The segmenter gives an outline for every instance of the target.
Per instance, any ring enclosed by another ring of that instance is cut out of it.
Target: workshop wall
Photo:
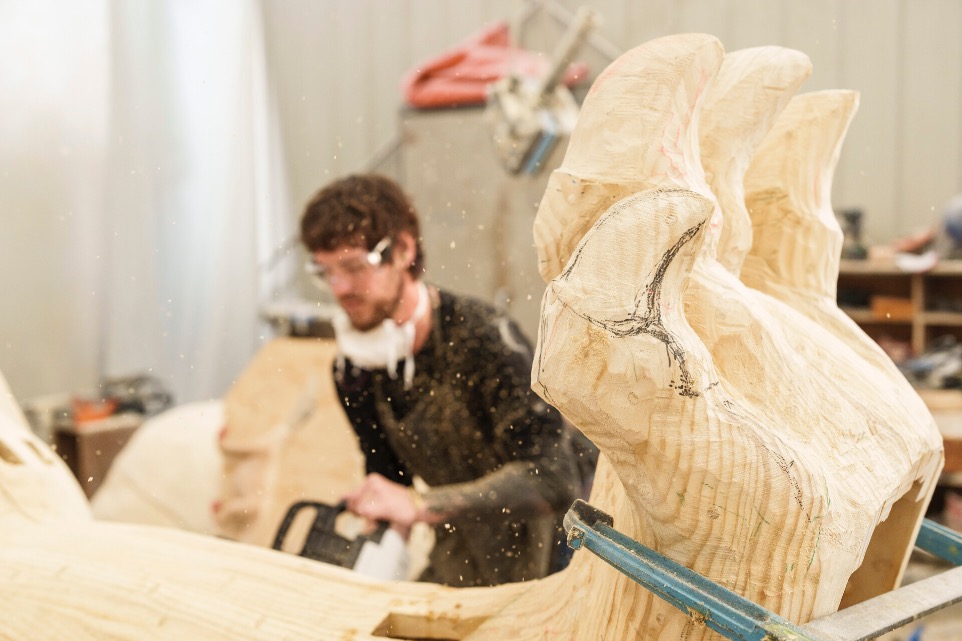
[[[0,367],[16,398],[59,391],[94,381],[98,375],[99,332],[103,321],[102,263],[99,259],[97,235],[104,218],[105,135],[108,129],[109,79],[109,28],[107,4],[92,2],[81,5],[45,2],[0,2],[0,54],[5,62],[0,72],[0,293]]]
[[[727,50],[763,45],[780,45],[799,49],[811,57],[815,69],[801,91],[842,88],[860,91],[861,105],[850,130],[836,174],[834,196],[835,208],[862,207],[867,241],[884,242],[932,223],[946,200],[962,189],[962,46],[962,4],[954,0],[818,0],[803,3],[765,0],[597,0],[589,3],[567,0],[546,3],[508,2],[449,2],[445,0],[363,0],[319,3],[306,0],[264,4],[269,58],[282,111],[294,204],[303,203],[324,179],[365,167],[393,143],[398,130],[400,102],[399,77],[419,61],[441,52],[479,29],[487,21],[530,15],[521,36],[524,45],[549,52],[564,29],[563,18],[585,3],[597,9],[604,20],[597,34],[604,42],[603,52],[615,55],[646,40],[673,33],[699,31],[717,35]],[[582,56],[598,73],[611,58],[587,48]]]
[[[102,0],[75,12],[53,0],[0,2],[0,50],[11,63],[0,72],[0,163],[0,216],[0,287],[5,294],[0,322],[0,367],[18,399],[88,387],[109,371],[106,318],[118,317],[103,295],[121,281],[127,266],[104,260],[114,221],[133,228],[147,198],[170,200],[181,179],[202,183],[203,176],[181,176],[169,163],[162,165],[174,188],[120,200],[108,198],[109,182],[124,175],[116,150],[133,149],[130,140],[111,137],[119,118],[147,119],[169,107],[152,99],[150,91],[119,104],[111,91],[125,65],[114,58],[124,28],[116,15],[135,21],[160,11],[153,2]],[[580,1],[539,2],[511,0],[247,0],[261,24],[272,106],[278,114],[279,181],[286,192],[262,204],[286,220],[277,227],[289,234],[309,196],[326,181],[352,171],[376,169],[401,178],[434,222],[463,230],[465,220],[498,220],[490,208],[506,199],[473,198],[470,189],[493,184],[510,191],[494,162],[481,162],[486,134],[482,120],[468,111],[431,120],[431,112],[412,112],[401,105],[400,77],[418,63],[449,48],[494,20],[509,19],[525,48],[550,52]],[[815,70],[801,91],[843,87],[861,92],[861,105],[847,137],[835,177],[833,205],[863,208],[866,242],[884,242],[937,221],[943,203],[962,189],[962,7],[957,0],[814,0],[805,4],[781,0],[599,0],[591,3],[604,22],[581,56],[597,74],[614,56],[649,39],[677,32],[700,31],[718,35],[727,50],[770,44],[799,48],[812,58]],[[494,300],[505,292],[528,307],[511,307],[530,333],[543,287],[524,267],[524,232],[536,209],[536,184],[511,193],[511,233],[520,235],[507,258],[492,251],[490,263],[482,261],[498,234],[491,230],[467,253],[438,235],[429,238],[429,278]],[[167,376],[187,371],[203,384],[185,386],[180,401],[220,394],[264,336],[254,321],[260,301],[249,293],[216,323],[243,336],[224,333],[220,343],[179,355],[141,325],[144,345],[121,349],[127,365]],[[243,295],[245,283],[263,277],[233,265],[261,263],[251,228],[249,257],[237,256],[210,281],[213,291],[228,283]],[[410,136],[460,126],[459,136],[473,153]],[[190,332],[201,309],[193,305],[164,320]],[[130,306],[142,316],[170,313],[160,298]],[[239,191],[233,210],[237,223],[254,201]],[[230,11],[234,0],[198,2],[207,11]],[[139,39],[126,44],[165,52],[165,43]],[[130,248],[121,260],[144,261],[144,255]],[[237,234],[215,235],[236,248]],[[292,249],[288,269],[304,257]],[[148,91],[156,80],[145,76],[142,84]],[[155,137],[162,144],[165,132],[159,124]],[[178,365],[156,363],[162,356]]]

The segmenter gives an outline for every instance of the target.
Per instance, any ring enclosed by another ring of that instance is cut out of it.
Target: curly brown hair
[[[334,181],[318,191],[306,206],[300,225],[302,242],[309,252],[331,251],[343,245],[362,246],[372,251],[379,241],[386,237],[396,241],[400,232],[408,232],[416,243],[416,255],[408,271],[417,278],[424,270],[424,258],[417,214],[409,198],[395,181],[379,174],[354,174]]]

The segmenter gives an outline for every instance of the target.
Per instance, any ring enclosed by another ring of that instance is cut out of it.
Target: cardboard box
[[[893,320],[911,320],[914,315],[914,307],[910,298],[882,296],[872,296],[870,299],[870,308],[873,316],[880,319]]]
[[[92,497],[104,479],[114,458],[120,451],[143,421],[143,415],[136,413],[121,413],[103,419],[80,423],[64,420],[54,426],[54,449],[73,472],[88,498]]]

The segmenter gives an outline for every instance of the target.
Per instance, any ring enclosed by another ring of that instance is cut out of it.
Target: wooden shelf
[[[838,283],[839,300],[843,310],[871,336],[876,339],[896,337],[908,341],[914,354],[922,354],[933,340],[944,334],[953,334],[962,341],[962,311],[940,311],[934,307],[962,307],[962,260],[942,261],[930,270],[917,273],[901,271],[892,260],[843,260],[840,264]],[[872,308],[872,301],[884,301],[902,303],[896,307],[901,313],[891,315]]]
[[[874,338],[899,332],[910,341],[914,354],[922,354],[933,339],[944,333],[953,333],[962,341],[962,312],[932,310],[934,300],[962,303],[962,261],[943,261],[930,271],[919,273],[903,272],[890,261],[841,261],[838,283],[839,293],[848,296],[861,292],[868,302],[874,297],[891,297],[911,300],[911,316],[894,318],[881,315],[869,307],[842,306],[841,309]],[[918,390],[931,412],[943,436],[945,452],[945,474],[962,474],[962,390]]]
[[[943,437],[945,459],[944,474],[957,474],[962,472],[962,390],[938,390],[920,389],[919,394],[930,411]]]
[[[840,274],[853,275],[894,275],[908,277],[914,273],[904,271],[897,266],[893,260],[874,260],[840,260]],[[945,260],[940,262],[932,269],[918,274],[925,277],[938,276],[962,276],[962,260]]]
[[[930,326],[962,327],[962,312],[926,311],[922,313],[922,322]]]
[[[911,323],[911,319],[902,318],[887,316],[881,316],[870,309],[865,308],[845,307],[841,307],[842,310],[857,323],[874,324],[904,324]]]

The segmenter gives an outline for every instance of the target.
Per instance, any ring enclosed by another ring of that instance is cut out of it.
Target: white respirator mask
[[[429,304],[429,296],[425,284],[419,281],[417,285],[418,300],[414,313],[410,319],[400,324],[388,317],[380,325],[367,331],[360,331],[354,327],[346,313],[339,309],[332,319],[338,351],[336,358],[337,375],[342,377],[345,365],[345,359],[350,359],[353,365],[365,369],[386,369],[390,378],[396,379],[398,375],[397,365],[403,358],[404,364],[403,372],[405,389],[410,389],[414,375],[414,348],[416,324],[427,312]]]

